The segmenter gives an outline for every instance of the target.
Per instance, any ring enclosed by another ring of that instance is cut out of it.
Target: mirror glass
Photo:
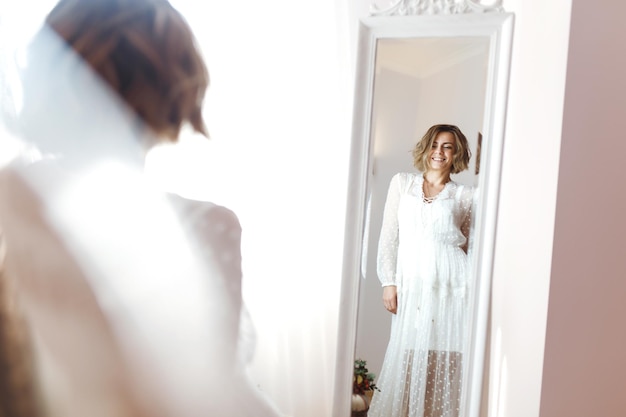
[[[437,123],[457,125],[467,138],[472,156],[467,170],[452,175],[452,181],[476,188],[472,209],[472,227],[467,251],[471,264],[464,312],[468,337],[460,355],[455,356],[457,371],[446,364],[447,371],[463,375],[451,381],[459,389],[446,398],[434,396],[431,401],[410,399],[399,409],[383,411],[390,416],[478,416],[484,363],[490,270],[503,138],[504,114],[513,15],[506,13],[491,13],[482,15],[372,17],[361,22],[353,133],[353,146],[346,235],[342,312],[340,334],[343,338],[340,342],[338,384],[353,389],[354,359],[365,360],[368,371],[378,376],[382,368],[390,337],[392,316],[383,305],[383,289],[377,273],[377,254],[387,192],[393,175],[402,172],[420,174],[413,164],[412,150],[429,128]],[[341,387],[337,392],[336,415],[349,415],[341,395],[352,396],[350,392],[341,393]],[[429,387],[423,387],[411,393],[427,398]],[[454,412],[435,411],[447,401]],[[406,358],[396,357],[394,361],[410,363],[413,352]]]
[[[384,308],[382,300],[382,287],[377,275],[377,251],[388,187],[393,176],[399,172],[416,172],[411,152],[417,142],[432,124],[445,123],[457,125],[468,139],[473,156],[470,160],[470,168],[460,173],[452,175],[452,180],[462,184],[477,185],[476,158],[483,117],[488,50],[488,38],[451,38],[382,39],[377,41],[377,50],[372,119],[373,159],[369,180],[368,197],[368,224],[364,231],[363,263],[357,324],[356,357],[366,359],[369,370],[379,375],[390,332],[391,316]]]

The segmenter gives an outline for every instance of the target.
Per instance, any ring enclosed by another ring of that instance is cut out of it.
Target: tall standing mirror
[[[475,187],[467,252],[469,263],[463,327],[467,332],[460,355],[454,357],[457,371],[458,398],[436,398],[440,394],[415,391],[395,394],[401,406],[381,412],[379,404],[377,415],[397,417],[478,417],[481,404],[493,255],[509,68],[514,16],[503,11],[498,5],[484,6],[468,0],[467,2],[400,1],[388,9],[361,20],[358,56],[348,206],[345,238],[342,295],[334,411],[335,417],[347,417],[351,414],[354,367],[355,358],[365,360],[369,371],[377,375],[381,372],[390,335],[392,316],[383,306],[383,291],[377,272],[378,248],[385,204],[391,179],[399,172],[418,172],[413,163],[412,150],[430,126],[437,124],[455,124],[466,136],[472,156],[467,170],[451,176],[454,183]],[[406,363],[413,360],[413,352],[405,356],[394,359]],[[401,377],[403,382],[412,377],[405,374]],[[442,402],[455,402],[443,408]],[[438,3],[452,4],[447,9]]]

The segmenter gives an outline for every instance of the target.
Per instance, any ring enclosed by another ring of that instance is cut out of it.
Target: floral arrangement
[[[376,375],[370,372],[369,371],[366,366],[367,364],[365,360],[360,359],[356,359],[354,363],[353,390],[353,394],[365,394],[366,391],[371,391],[376,390],[380,391],[376,385],[375,386],[374,380]]]

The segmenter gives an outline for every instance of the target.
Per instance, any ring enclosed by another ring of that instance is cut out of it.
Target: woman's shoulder
[[[403,171],[396,173],[395,176],[411,179],[418,178],[422,178],[423,176],[423,174],[419,172],[414,172]]]
[[[184,214],[192,216],[202,213],[216,212],[220,213],[229,213],[234,216],[234,212],[226,207],[217,204],[211,201],[205,200],[199,200],[172,193],[167,193],[166,195],[168,200],[176,211],[181,214]]]
[[[454,185],[454,189],[453,196],[454,194],[454,199],[460,202],[465,206],[469,207],[473,205],[476,194],[477,186],[451,181]]]
[[[462,183],[454,181],[451,181],[459,192],[475,194],[474,193],[477,187],[473,185],[469,184]]]
[[[402,171],[404,172],[399,172],[393,175],[392,180],[392,182],[397,182],[401,185],[407,185],[405,184],[411,183],[415,181],[419,181],[423,178],[421,173],[411,172],[406,172]]]
[[[207,230],[207,229],[219,232],[238,230],[241,228],[238,217],[233,210],[210,201],[198,200],[192,199],[175,194],[168,194],[168,198],[182,223],[195,230],[202,229]]]

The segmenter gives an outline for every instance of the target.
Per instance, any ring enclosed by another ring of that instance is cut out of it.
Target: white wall
[[[503,166],[493,282],[489,381],[490,395],[483,414],[492,417],[531,417],[539,415],[543,374],[543,363],[552,257],[557,185],[560,151],[570,19],[571,0],[504,0],[505,10],[516,15]],[[555,343],[562,353],[573,340],[566,339],[565,344]],[[568,401],[564,396],[557,396],[553,405]],[[572,391],[580,399],[574,403],[585,401],[583,393]],[[544,410],[551,401],[544,397]],[[577,212],[577,220],[582,221],[582,211]],[[563,417],[569,413],[545,414]],[[364,17],[367,10],[364,5],[360,11]],[[606,20],[597,19],[599,26]],[[563,370],[556,367],[555,374]]]
[[[626,55],[624,51],[626,3],[605,0],[593,2],[573,0],[563,124],[563,134],[557,198],[555,232],[540,413],[541,417],[572,417],[595,416],[618,417],[626,415],[626,402],[624,398],[626,366],[626,327],[623,322],[626,315],[626,254],[624,240],[626,233],[626,195],[622,180],[626,145],[622,123],[626,117]]]
[[[423,90],[421,108],[424,113],[420,117],[417,128],[419,132],[424,132],[432,125],[436,123],[449,123],[456,124],[466,136],[470,144],[470,148],[473,154],[468,170],[453,176],[454,180],[462,183],[476,185],[477,179],[474,173],[476,158],[476,147],[478,132],[482,132],[486,86],[488,51],[484,50],[484,54],[479,54],[433,75],[423,81]]]
[[[531,417],[539,415],[546,319],[550,276],[563,105],[571,0],[504,0],[504,8],[516,15],[505,143],[494,269],[491,340],[489,417]]]
[[[626,30],[620,19],[626,12],[624,3],[611,1],[587,2],[582,0],[549,2],[525,0],[508,4],[508,9],[518,13],[510,98],[494,288],[491,416],[539,416],[543,417],[622,416],[626,413],[623,395],[626,361],[622,352],[626,339],[622,319],[626,314],[625,293],[626,263],[621,240],[626,230],[624,216],[626,205],[619,182],[626,147],[619,122],[624,119],[626,106],[625,55],[621,53]],[[568,61],[569,14],[572,18]]]

